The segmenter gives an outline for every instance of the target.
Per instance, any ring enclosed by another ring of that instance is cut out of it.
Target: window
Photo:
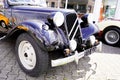
[[[51,2],[51,7],[55,7],[55,2]]]
[[[105,11],[104,9],[105,13],[105,17],[108,18],[113,18],[115,15],[115,13],[117,5],[117,0],[108,0],[107,2],[106,0],[106,5],[104,7]]]
[[[86,5],[79,5],[78,11],[83,12],[81,13],[86,13]]]
[[[73,9],[74,7],[74,5],[72,4],[68,4],[68,6],[66,6],[70,9]]]
[[[46,2],[47,6],[49,6],[49,2],[47,0]]]

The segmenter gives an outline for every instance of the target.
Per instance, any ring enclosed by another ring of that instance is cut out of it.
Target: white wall
[[[98,22],[98,21],[100,14],[100,9],[102,2],[102,0],[95,0],[95,3],[93,13],[94,17],[94,21]]]
[[[120,20],[120,0],[118,0],[117,5],[116,12],[115,13],[115,17],[113,18],[118,19]]]

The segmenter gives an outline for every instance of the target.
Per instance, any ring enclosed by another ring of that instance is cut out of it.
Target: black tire
[[[103,33],[103,39],[106,44],[113,46],[118,46],[120,43],[120,29],[114,27],[110,27],[110,28],[105,29]]]
[[[4,21],[0,21],[0,25],[1,27],[6,28],[6,23]]]
[[[34,77],[40,76],[38,75],[41,74],[47,70],[49,65],[49,59],[47,51],[42,50],[38,45],[40,43],[36,43],[35,39],[27,33],[22,33],[17,39],[15,47],[15,50],[16,54],[18,63],[23,71],[27,74]],[[31,58],[31,63],[30,61]],[[32,55],[32,59],[31,57]],[[27,62],[28,61],[30,62]]]

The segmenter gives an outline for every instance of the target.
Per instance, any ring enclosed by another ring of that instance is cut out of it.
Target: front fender
[[[39,47],[40,47],[44,50],[47,51],[47,49],[45,45],[44,44],[48,42],[46,41],[45,41],[44,37],[41,35],[43,35],[41,31],[42,27],[42,25],[46,24],[45,23],[41,21],[25,21],[27,22],[23,22],[16,26],[15,26],[10,30],[8,32],[5,36],[4,39],[9,38],[15,39],[16,40],[19,35],[26,32],[27,33],[33,38],[35,38],[33,39],[37,42],[35,43],[38,43]]]
[[[43,45],[44,43],[44,45],[48,51],[54,50],[54,49],[58,48],[59,45],[59,48],[63,48],[65,44],[66,46],[67,42],[67,41],[65,37],[65,33],[64,35],[63,33],[60,29],[56,28],[53,30],[49,29],[49,26],[42,21],[36,20],[28,20],[30,21],[26,21],[19,24],[18,26],[14,27],[14,29],[10,32],[10,36],[12,34],[14,38],[14,34],[16,39],[18,35],[19,36],[21,33],[26,32],[30,32],[37,40],[38,38],[38,42],[39,40]]]
[[[103,21],[98,23],[97,24],[99,28],[101,32],[102,31],[106,28],[110,26],[115,26],[119,28],[120,28],[120,21],[110,20],[105,20],[107,21]]]
[[[20,28],[24,29],[21,27],[20,26],[23,26],[25,27],[24,30],[28,29],[28,30],[36,36],[42,43],[50,45],[49,44],[49,42],[46,38],[46,37],[42,31],[43,27],[42,29],[43,25],[44,25],[46,24],[42,21],[38,20],[31,20],[23,22],[22,23],[18,25],[21,25],[17,27],[17,28],[22,29]]]

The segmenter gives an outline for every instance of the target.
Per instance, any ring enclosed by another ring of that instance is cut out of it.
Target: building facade
[[[72,9],[76,9],[74,10],[79,11],[83,13],[90,12],[92,12],[93,11],[94,3],[95,0],[68,0],[68,3],[67,8]],[[47,2],[48,7],[50,7],[59,8],[57,7],[64,8],[65,6],[65,4],[66,0],[46,0]],[[0,0],[0,4],[2,1],[4,0]]]
[[[55,7],[53,8],[63,7],[62,2],[62,0],[46,0],[47,2],[48,7]]]
[[[4,8],[3,7],[3,0],[0,0],[0,9]]]
[[[87,8],[88,0],[68,0],[68,4],[67,8],[74,9],[81,12],[86,12]],[[64,5],[65,3],[65,1],[67,0],[63,0]]]
[[[3,0],[0,0],[0,4],[3,4]]]
[[[94,7],[94,4],[95,0],[68,0],[68,3],[67,8],[70,9],[76,9],[74,10],[79,11],[83,13],[90,12],[92,12]],[[57,7],[55,8],[60,7],[65,7],[65,4],[66,0],[47,0],[47,3],[49,7]]]

